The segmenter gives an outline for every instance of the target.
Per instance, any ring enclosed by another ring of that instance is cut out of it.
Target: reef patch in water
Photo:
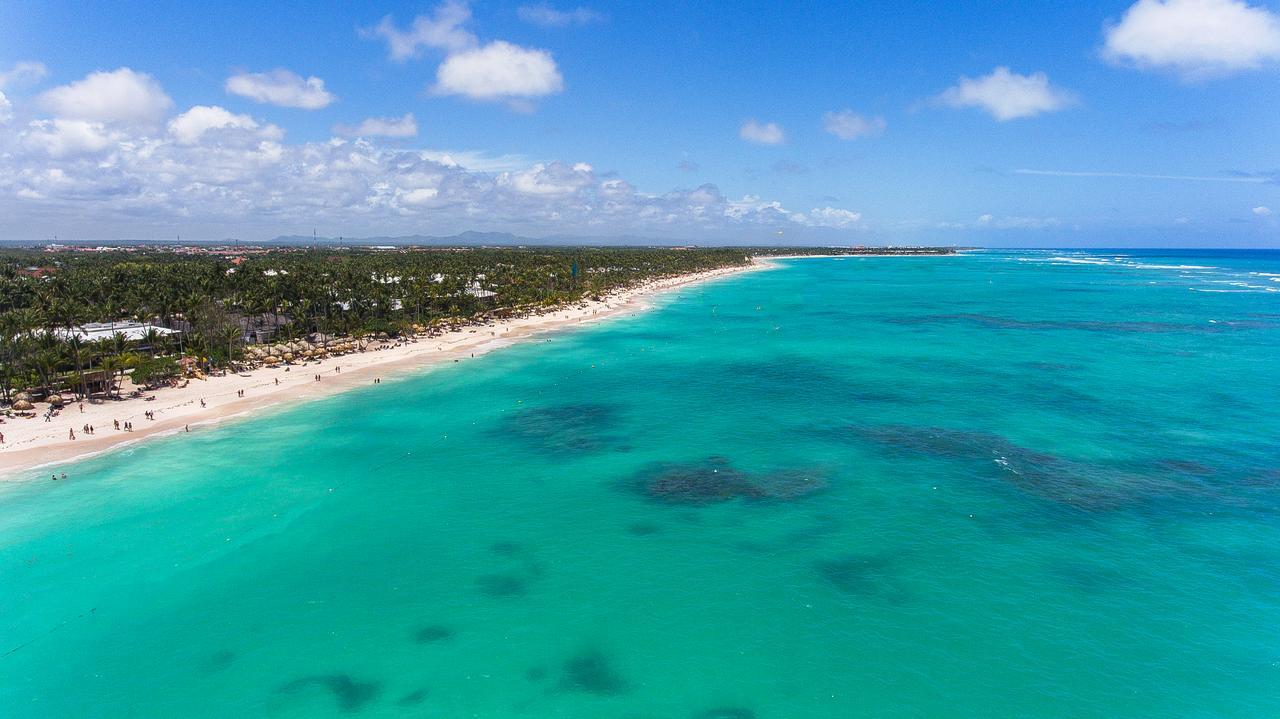
[[[896,604],[903,603],[909,599],[910,592],[898,576],[898,562],[887,554],[850,554],[839,558],[815,563],[815,568],[821,577],[841,593],[864,598],[879,598]]]
[[[355,712],[362,709],[379,695],[381,688],[380,683],[358,681],[346,674],[307,675],[280,686],[277,691],[286,694],[294,694],[313,688],[321,688],[331,693],[339,709],[344,712]]]
[[[711,456],[702,460],[687,462],[659,462],[641,469],[633,479],[633,486],[646,497],[665,504],[708,505],[737,499],[790,501],[813,494],[827,487],[829,472],[823,468],[787,469],[761,473],[749,473],[735,468],[728,459],[720,456]]]
[[[476,579],[477,587],[480,593],[488,597],[499,598],[508,598],[522,596],[528,592],[528,581],[525,577],[514,574],[491,574],[481,576]]]
[[[442,625],[430,625],[418,629],[414,634],[414,638],[416,642],[424,644],[435,643],[452,639],[454,635],[454,631],[450,628]]]
[[[541,451],[556,453],[572,452],[577,453],[599,452],[619,443],[615,433],[618,425],[617,410],[611,405],[592,403],[577,403],[548,407],[533,407],[519,410],[511,414],[503,421],[500,431],[504,438],[515,437]]]
[[[614,669],[610,660],[602,651],[590,649],[581,652],[567,659],[563,664],[563,675],[559,685],[562,690],[582,692],[604,696],[620,695],[629,691],[629,683]]]

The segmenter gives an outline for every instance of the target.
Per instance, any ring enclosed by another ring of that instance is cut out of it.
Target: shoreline
[[[670,291],[717,279],[777,267],[773,257],[751,258],[751,263],[649,281],[604,297],[540,314],[486,324],[469,325],[437,337],[413,337],[380,349],[286,366],[260,367],[249,372],[193,380],[185,387],[145,392],[143,397],[89,404],[70,403],[49,423],[41,418],[10,420],[0,425],[6,441],[0,445],[0,483],[38,478],[22,475],[117,450],[148,439],[217,425],[227,421],[252,417],[271,407],[330,396],[393,375],[429,368],[452,360],[471,359],[545,333],[652,309],[655,297]],[[113,429],[113,421],[132,422],[135,430],[128,432]],[[96,434],[86,435],[81,431],[84,424],[93,425]],[[144,412],[154,412],[155,420],[145,419]],[[69,439],[68,430],[75,429],[76,440]]]

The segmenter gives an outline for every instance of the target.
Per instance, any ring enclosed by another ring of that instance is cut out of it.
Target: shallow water
[[[71,482],[20,482],[0,488],[0,714],[6,717],[323,716],[787,718],[849,716],[1280,716],[1280,254],[1273,253],[991,252],[951,258],[811,259],[678,292],[652,311],[204,432],[165,438],[67,467]]]

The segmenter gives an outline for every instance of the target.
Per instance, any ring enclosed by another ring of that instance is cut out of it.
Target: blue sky
[[[1280,246],[1280,3],[1237,0],[1165,0],[956,4],[893,2],[792,7],[773,3],[340,3],[280,3],[266,13],[260,3],[86,3],[9,0],[0,7],[0,238],[264,238],[282,234],[371,235],[496,230],[531,235],[632,235],[711,242],[817,242],[1042,245]]]

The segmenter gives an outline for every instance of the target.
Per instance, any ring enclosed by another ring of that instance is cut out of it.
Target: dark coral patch
[[[671,504],[706,505],[738,499],[767,500],[792,500],[817,492],[827,486],[826,471],[819,469],[791,469],[753,474],[737,469],[725,457],[713,456],[700,461],[655,463],[644,468],[634,477],[634,485],[646,496],[656,501]]]
[[[208,666],[211,671],[220,671],[225,669],[235,662],[237,655],[229,650],[223,650],[217,652],[208,658]]]
[[[497,598],[508,598],[521,596],[527,593],[528,582],[524,577],[513,574],[494,574],[478,577],[476,581],[479,591],[485,596]]]
[[[699,505],[716,503],[753,495],[755,490],[744,473],[734,468],[728,461],[718,457],[712,457],[698,462],[665,462],[650,466],[639,474],[638,483],[649,497],[662,502]]]
[[[909,592],[897,575],[897,563],[887,555],[852,554],[834,560],[818,562],[815,567],[820,575],[839,591],[845,594],[867,598],[878,598],[901,604],[909,598]]]
[[[421,628],[414,633],[414,638],[417,643],[435,643],[451,639],[454,635],[454,631],[447,627],[440,625],[432,625]]]
[[[500,541],[491,545],[490,550],[494,553],[501,556],[514,556],[520,553],[521,549],[520,545],[516,543],[508,541]]]
[[[414,706],[422,703],[428,695],[427,689],[418,689],[404,695],[398,700],[397,704],[401,706]]]
[[[1083,512],[1103,512],[1147,502],[1158,496],[1185,493],[1193,488],[1169,477],[1170,472],[1146,473],[1138,472],[1116,463],[1074,460],[1020,446],[995,433],[935,427],[916,427],[905,424],[850,428],[853,434],[903,456],[927,456],[974,463],[974,476],[995,479],[1039,499]]]
[[[598,650],[586,650],[567,659],[563,666],[563,676],[559,687],[564,690],[584,692],[603,696],[624,694],[629,690],[629,683],[615,671],[607,656]]]
[[[827,487],[829,471],[819,468],[813,469],[788,469],[754,475],[750,480],[760,498],[780,500],[794,500],[821,491]]]
[[[616,410],[610,405],[590,403],[579,403],[551,407],[523,409],[512,414],[503,422],[502,431],[506,436],[514,436],[544,451],[557,452],[591,452],[605,450],[617,440],[612,433],[617,423]]]
[[[328,690],[333,696],[339,708],[345,712],[353,712],[361,710],[364,706],[375,699],[381,690],[380,684],[373,682],[360,682],[345,674],[334,674],[330,675],[313,675],[300,678],[281,686],[278,691],[282,693],[296,693],[314,687],[318,687]]]

